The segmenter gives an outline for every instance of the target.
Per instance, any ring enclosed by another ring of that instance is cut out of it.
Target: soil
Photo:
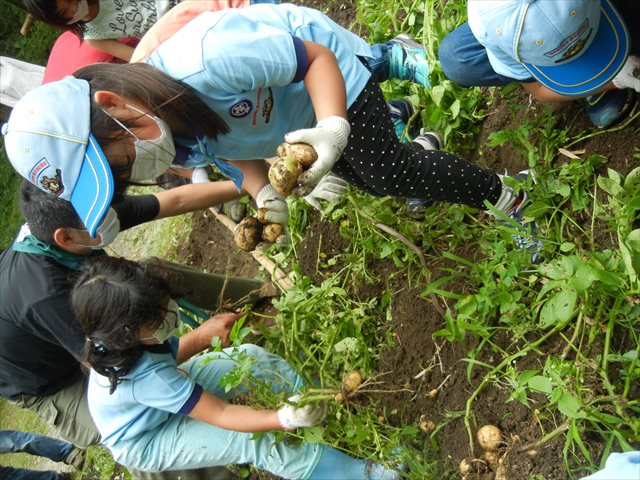
[[[422,414],[437,423],[444,422],[446,413],[464,411],[467,399],[478,383],[476,368],[467,379],[467,364],[462,361],[475,346],[475,339],[468,337],[458,343],[431,336],[443,326],[443,307],[420,296],[421,289],[416,289],[408,278],[397,275],[397,269],[391,261],[370,259],[366,269],[388,282],[354,287],[350,293],[359,299],[377,298],[388,289],[396,293],[393,302],[393,319],[389,326],[396,338],[396,347],[382,352],[379,361],[379,372],[392,372],[386,376],[388,390],[407,388],[414,392],[386,393],[377,399],[381,407],[399,412],[390,422],[398,424],[416,424]],[[541,425],[533,412],[543,399],[532,397],[530,409],[516,401],[509,401],[507,391],[490,385],[482,391],[473,404],[477,426],[489,423],[498,426],[505,436],[504,459],[509,480],[527,479],[537,475],[547,480],[569,478],[563,463],[563,436],[548,442],[541,448],[521,452],[518,447],[541,438]],[[255,275],[258,270],[253,257],[235,248],[231,233],[214,219],[199,214],[186,249],[192,265],[212,271],[223,271],[238,275]],[[297,259],[302,274],[308,275],[316,285],[331,273],[340,269],[340,264],[318,270],[317,259],[321,253],[331,258],[345,251],[350,243],[340,235],[338,227],[313,214],[305,238],[299,246]],[[640,126],[636,124],[622,130],[592,137],[572,147],[573,151],[584,150],[585,154],[604,155],[609,160],[601,168],[612,168],[625,175],[639,162],[632,157],[639,140],[634,134]],[[490,132],[511,127],[524,117],[539,115],[543,107],[523,93],[516,93],[520,102],[527,106],[514,118],[499,95],[491,101],[475,145],[485,145]],[[470,456],[467,431],[461,419],[449,421],[437,434],[442,463],[456,468],[462,459]],[[477,148],[465,155],[468,159],[492,170],[516,172],[527,168],[526,159],[510,144],[495,148]],[[354,28],[355,16],[355,1],[326,1],[304,0],[297,3],[320,9],[344,26]],[[560,125],[575,134],[588,129],[591,125],[579,102],[554,106],[554,113]],[[460,280],[446,283],[447,290],[466,294],[470,287]],[[539,368],[544,364],[545,356],[524,359],[521,368]],[[471,244],[451,253],[473,261],[476,251]],[[447,259],[440,259],[429,269],[434,273],[445,267],[456,268]],[[495,478],[495,473],[488,472],[467,478]],[[478,359],[491,364],[500,360],[486,355]],[[542,423],[546,433],[554,426]],[[433,389],[437,389],[437,395],[428,395]]]

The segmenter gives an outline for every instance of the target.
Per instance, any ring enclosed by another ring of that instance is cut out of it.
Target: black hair
[[[139,263],[120,258],[103,256],[88,259],[83,272],[79,275],[71,294],[72,307],[87,337],[84,353],[84,362],[100,374],[107,377],[110,383],[110,394],[114,391],[121,380],[138,361],[143,352],[143,347],[139,340],[139,330],[143,325],[152,328],[156,328],[161,325],[166,314],[166,304],[169,298],[180,296],[177,287],[179,278],[176,273],[163,267],[156,261]]]
[[[42,241],[51,244],[55,244],[54,233],[58,228],[72,228],[83,229],[85,228],[75,210],[69,201],[57,197],[50,193],[44,192],[26,180],[24,179],[20,189],[19,198],[19,206],[23,216],[29,226],[32,235]]]
[[[82,41],[86,30],[85,22],[82,21],[71,24],[66,23],[70,20],[63,17],[58,13],[56,0],[23,0],[26,11],[31,14],[37,19],[42,21],[47,24],[59,29],[73,32]]]
[[[192,138],[206,136],[214,139],[230,132],[229,126],[219,115],[208,107],[200,97],[183,83],[167,75],[151,65],[140,63],[127,64],[97,63],[80,68],[73,75],[77,78],[88,81],[90,85],[91,111],[91,132],[103,149],[111,142],[125,138],[129,134],[109,116],[103,110],[93,99],[96,91],[105,90],[136,101],[149,108],[145,113],[150,113],[161,118],[171,126],[173,134]],[[112,168],[116,193],[121,194],[128,185],[134,183],[127,180],[132,165],[121,166]],[[128,129],[132,122],[122,122]]]

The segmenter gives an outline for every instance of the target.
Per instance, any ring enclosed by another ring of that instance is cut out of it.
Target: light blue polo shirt
[[[364,40],[343,28],[318,11],[286,4],[274,5],[262,4],[240,9],[232,9],[201,14],[187,24],[150,55],[146,62],[193,88],[210,108],[220,115],[230,126],[231,133],[219,137],[217,141],[206,139],[208,153],[219,158],[234,160],[260,159],[274,156],[278,145],[284,141],[284,135],[290,131],[316,126],[315,113],[303,81],[307,68],[307,59],[302,40],[312,41],[326,46],[335,54],[346,85],[348,107],[354,102],[370,78],[370,73],[358,57],[371,58],[371,49]]]
[[[152,430],[165,423],[171,414],[180,413],[184,415],[189,413],[201,395],[203,389],[177,367],[178,337],[173,337],[163,344],[151,347],[145,351],[133,369],[119,383],[113,394],[109,394],[110,385],[108,379],[92,370],[88,386],[88,402],[91,415],[102,437],[102,443],[108,447],[112,447],[122,440],[132,439],[144,432]]]

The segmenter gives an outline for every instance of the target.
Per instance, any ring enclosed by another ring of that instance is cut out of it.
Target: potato
[[[357,371],[352,371],[344,376],[343,380],[342,385],[344,389],[348,393],[353,393],[359,388],[362,383],[363,379],[361,374]]]
[[[269,210],[263,207],[258,209],[256,213],[256,217],[262,224],[266,225],[271,223],[267,220],[266,215]]]
[[[340,403],[344,403],[345,399],[343,393],[341,392],[339,392],[335,394],[334,398],[336,402]]]
[[[248,251],[254,250],[258,243],[261,241],[262,237],[263,226],[257,218],[249,216],[243,219],[235,228],[234,233],[234,239],[236,244],[241,250]]]
[[[305,168],[305,169],[312,165],[318,158],[317,153],[313,147],[305,143],[294,143],[290,144],[285,142],[280,145],[277,150],[277,154],[281,157],[288,156],[293,158]]]
[[[465,458],[460,462],[459,467],[459,471],[462,476],[465,477],[470,473],[472,472],[472,465],[470,460],[466,458]]]
[[[485,450],[489,451],[493,451],[498,450],[503,443],[503,438],[502,433],[498,427],[491,425],[485,425],[478,430],[477,435],[477,439],[480,446]]]
[[[270,243],[275,243],[279,237],[283,234],[284,230],[281,224],[271,223],[264,226],[262,233],[262,239]]]
[[[286,196],[292,192],[296,185],[299,177],[303,171],[301,164],[291,157],[280,157],[270,168],[268,174],[269,181],[277,193]]]
[[[497,451],[491,451],[487,450],[482,454],[480,458],[486,462],[489,466],[491,469],[495,471],[498,466],[499,455]]]
[[[436,426],[435,422],[432,420],[426,417],[426,415],[421,415],[420,418],[419,423],[419,427],[422,432],[426,434],[430,434],[431,433],[435,430]]]

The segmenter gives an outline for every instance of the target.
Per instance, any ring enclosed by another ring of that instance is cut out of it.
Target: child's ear
[[[69,248],[71,247],[75,247],[75,241],[72,237],[67,229],[63,227],[59,227],[54,231],[53,235],[53,239],[58,246],[63,247]]]
[[[99,90],[94,93],[94,101],[103,109],[108,112],[116,108],[126,108],[126,103],[123,98],[119,95],[113,92],[103,90]]]

